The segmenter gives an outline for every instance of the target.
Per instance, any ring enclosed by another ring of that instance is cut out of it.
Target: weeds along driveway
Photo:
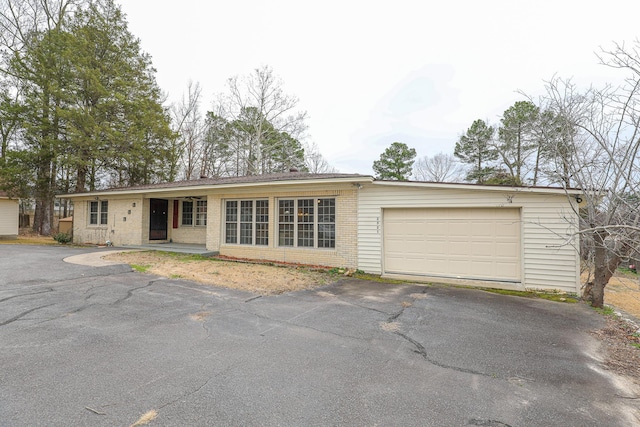
[[[85,267],[61,262],[64,257],[86,251],[68,248],[0,245],[0,419],[3,425],[20,426],[43,425],[131,425],[144,414],[151,413],[149,425],[262,425],[569,426],[636,425],[636,392],[598,366],[598,344],[586,331],[602,326],[601,318],[587,307],[498,295],[474,290],[345,280],[322,288],[268,297],[131,272],[128,266]]]

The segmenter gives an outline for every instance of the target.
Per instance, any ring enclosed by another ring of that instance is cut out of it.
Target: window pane
[[[207,216],[207,201],[197,201],[196,208],[196,226],[203,226],[207,224],[206,218]]]
[[[295,209],[293,200],[279,200],[279,223],[293,223],[295,215],[294,214]]]
[[[238,202],[236,201],[227,201],[226,204],[226,221],[229,222],[236,222],[237,220],[237,212]]]
[[[318,248],[335,248],[335,199],[318,199]]]
[[[226,231],[225,236],[226,234],[225,242],[234,244],[237,243],[237,236],[238,202],[236,201],[227,201],[226,204],[225,216],[226,220],[226,225],[225,227]]]
[[[255,202],[256,204],[256,220],[255,218],[256,223],[268,223],[268,200],[259,200]]]
[[[240,244],[252,244],[253,229],[252,225],[254,225],[250,222],[246,223],[242,222],[240,224]]]
[[[226,223],[226,234],[225,243],[229,243],[233,244],[237,243],[237,223]]]
[[[335,248],[335,224],[318,224],[318,248]]]
[[[240,201],[240,244],[253,244],[253,201]]]
[[[253,202],[251,201],[241,201],[240,221],[243,222],[252,222],[253,212]]]
[[[314,247],[314,224],[298,224],[298,247]]]
[[[279,200],[278,218],[279,222],[278,227],[278,246],[294,246],[294,230],[295,208],[295,200]]]
[[[298,201],[298,223],[314,223],[314,199],[303,199]]]
[[[100,211],[100,223],[101,225],[105,225],[107,224],[108,216],[108,201],[103,201],[101,202]]]
[[[98,202],[90,202],[90,214],[89,218],[90,220],[90,224],[97,225],[98,223]]]
[[[279,224],[279,240],[278,242],[279,246],[294,246],[294,224]]]
[[[256,223],[256,245],[268,245],[268,224],[264,223]]]
[[[182,206],[182,225],[190,226],[193,225],[193,202],[191,201],[183,201]]]
[[[256,228],[255,245],[268,245],[268,239],[269,235],[268,226],[269,217],[268,208],[268,200],[259,200],[255,202],[255,218]]]
[[[318,199],[318,223],[335,223],[335,199]]]

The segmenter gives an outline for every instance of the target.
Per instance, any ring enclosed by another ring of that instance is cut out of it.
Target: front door
[[[161,199],[150,199],[150,221],[149,240],[167,240],[168,207],[168,201]]]

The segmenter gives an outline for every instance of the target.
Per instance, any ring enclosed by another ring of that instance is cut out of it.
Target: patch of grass
[[[630,343],[631,346],[636,348],[640,349],[640,343],[637,343],[633,342],[635,343]]]
[[[405,281],[394,279],[383,278],[379,275],[372,274],[366,273],[359,273],[357,270],[352,277],[363,280],[366,280],[376,282],[394,284],[406,284],[407,282]]]
[[[145,273],[149,270],[151,266],[149,265],[145,265],[131,264],[132,269],[136,271],[136,272]]]
[[[154,253],[162,257],[166,258],[170,258],[174,260],[183,262],[198,261],[209,261],[215,258],[209,257],[198,254],[191,254],[174,252],[162,251],[146,251],[149,253]]]
[[[44,236],[37,236],[31,237],[23,236],[19,236],[15,239],[0,239],[0,244],[7,244],[30,245],[58,245],[58,243],[50,237]]]
[[[603,308],[598,308],[594,307],[594,310],[599,313],[605,316],[614,316],[615,318],[615,311],[613,307],[605,305]]]
[[[619,273],[620,273],[634,277],[636,277],[638,276],[638,272],[636,269],[635,271],[627,267],[621,266],[617,269]]]
[[[183,276],[179,274],[172,274],[168,277],[171,279],[179,279],[183,278]]]
[[[516,296],[528,298],[538,298],[557,302],[572,303],[576,303],[578,300],[576,296],[572,294],[567,294],[556,292],[525,291],[511,290],[503,289],[483,288],[484,291],[503,295]]]

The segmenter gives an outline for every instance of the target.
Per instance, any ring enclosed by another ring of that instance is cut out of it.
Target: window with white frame
[[[225,203],[225,243],[230,244],[254,245],[267,246],[269,241],[269,204],[268,200],[227,200]]]
[[[335,248],[335,198],[305,198],[303,199],[282,199],[278,201],[278,246],[319,248]]]
[[[106,225],[108,221],[108,201],[90,201],[89,204],[89,225]]]
[[[182,226],[206,226],[207,222],[207,200],[197,200],[194,205],[194,201],[190,200],[182,200],[181,223]]]
[[[182,212],[181,225],[186,226],[192,226],[193,224],[193,202],[191,201],[183,201],[182,204]]]
[[[196,203],[195,225],[198,226],[206,226],[207,224],[207,201],[199,200]]]

